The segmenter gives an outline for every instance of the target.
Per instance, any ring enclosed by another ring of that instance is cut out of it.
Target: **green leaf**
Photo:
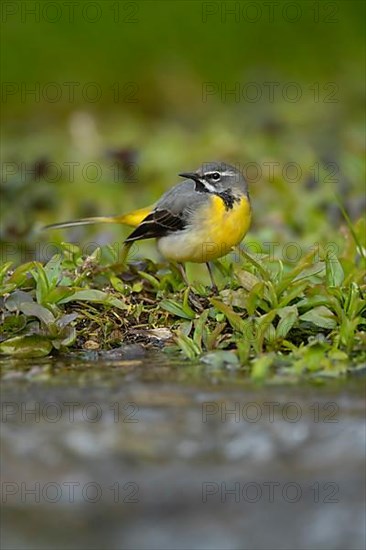
[[[52,257],[44,267],[44,271],[50,288],[55,287],[61,278],[62,276],[62,270],[61,266],[62,262],[61,254],[57,254]]]
[[[19,332],[24,329],[27,323],[27,319],[25,315],[6,314],[3,319],[2,324],[0,324],[0,333],[9,335],[14,333]]]
[[[366,259],[365,254],[365,249],[362,244],[365,240],[365,230],[361,228],[360,235],[355,229],[347,212],[343,204],[341,197],[337,194],[335,194],[336,199],[339,207],[345,219],[351,234],[358,249],[358,253],[362,256],[364,260]],[[360,225],[365,222],[362,217],[359,221]]]
[[[274,335],[272,325],[272,323],[277,313],[276,309],[269,312],[256,319],[256,333],[257,337],[253,343],[257,351],[257,353],[263,349],[263,343],[265,338],[272,342]]]
[[[332,255],[328,253],[325,260],[326,264],[326,281],[328,287],[341,287],[344,280],[344,272],[342,267],[337,257],[333,253]]]
[[[75,320],[79,317],[78,313],[72,313],[70,314],[66,314],[64,315],[56,321],[56,325],[60,328],[62,329]]]
[[[334,315],[327,307],[323,306],[318,306],[300,316],[299,318],[300,320],[310,322],[319,327],[327,329],[331,329],[335,328],[337,324],[336,319]]]
[[[178,345],[187,358],[193,359],[200,355],[201,351],[194,341],[184,334],[178,331],[175,336],[175,339]]]
[[[28,262],[19,266],[18,266],[9,278],[7,282],[10,283],[14,283],[17,287],[21,286],[26,282],[29,277],[30,272],[32,268],[34,268],[36,262]]]
[[[64,257],[75,265],[79,264],[78,260],[82,261],[80,248],[76,245],[71,243],[63,242],[62,242],[60,246],[61,246],[63,254]]]
[[[277,292],[279,296],[283,291],[287,289],[297,276],[305,270],[312,266],[314,263],[314,258],[317,252],[316,249],[313,249],[308,252],[290,272],[284,276],[281,282],[277,287]]]
[[[266,378],[269,372],[271,366],[273,362],[273,354],[266,354],[268,355],[263,355],[256,358],[252,363],[251,372],[251,376],[252,380],[257,381],[261,381]]]
[[[198,345],[202,352],[202,340],[204,333],[206,329],[206,325],[209,312],[208,308],[207,310],[204,310],[197,320],[195,322],[195,328],[193,338],[194,342]]]
[[[0,296],[4,296],[16,289],[17,285],[14,283],[9,284],[7,283],[8,284],[3,284],[0,289]]]
[[[186,313],[190,315],[196,316],[194,311],[192,309],[189,304],[190,297],[190,293],[191,293],[189,286],[184,292],[183,297],[183,308]]]
[[[278,310],[277,312],[280,318],[280,320],[276,328],[276,336],[279,338],[285,338],[288,333],[294,325],[298,317],[298,311],[296,306],[288,306]]]
[[[46,325],[50,325],[55,322],[55,318],[49,310],[42,306],[33,302],[25,302],[20,304],[19,308],[24,314],[28,316],[32,316],[37,318]]]
[[[240,368],[240,363],[237,355],[233,352],[225,350],[218,350],[206,354],[201,357],[200,361],[211,366],[212,367],[218,369],[229,366],[233,368]]]
[[[87,290],[80,290],[75,292],[70,296],[64,299],[60,300],[59,304],[60,303],[67,303],[73,301],[80,301],[100,303],[107,305],[113,306],[123,310],[127,309],[127,305],[117,298],[105,292],[95,289],[89,289]]]
[[[142,271],[138,271],[138,274],[143,278],[149,282],[153,288],[158,289],[160,288],[160,282],[157,278],[150,274]]]
[[[211,302],[216,309],[222,313],[223,313],[234,330],[240,332],[244,334],[246,329],[246,325],[243,319],[236,313],[227,305],[216,299],[211,299]]]
[[[241,246],[237,247],[238,250],[240,255],[244,257],[248,262],[255,266],[259,273],[260,273],[264,280],[270,280],[270,274],[261,264],[261,263],[256,260],[253,256],[246,252]]]
[[[299,301],[296,305],[298,309],[303,310],[308,310],[314,308],[318,306],[325,305],[330,302],[328,297],[324,295],[319,294],[314,296],[308,297],[306,297]]]
[[[132,292],[135,293],[140,293],[143,289],[143,283],[140,279],[139,281],[135,282],[132,287]]]
[[[209,350],[215,349],[218,346],[220,337],[223,331],[225,330],[226,326],[226,322],[222,322],[224,323],[218,323],[212,331],[213,332],[208,332],[204,333],[204,339],[205,347]]]
[[[8,272],[10,268],[13,263],[14,262],[10,261],[8,262],[7,262],[0,267],[0,283],[1,283]]]
[[[192,310],[188,310],[187,308],[175,301],[170,299],[165,299],[160,302],[160,306],[167,311],[173,315],[179,317],[186,319],[194,319],[196,315]]]
[[[120,278],[113,274],[111,274],[109,278],[110,282],[115,290],[119,292],[124,293],[126,292],[126,285]]]
[[[43,305],[46,301],[47,296],[49,292],[50,288],[46,273],[44,267],[38,262],[34,262],[34,266],[31,270],[31,274],[36,282],[36,295],[37,303]]]
[[[0,354],[9,355],[16,357],[42,357],[48,355],[52,349],[52,343],[47,337],[40,335],[33,334],[31,335],[25,335],[12,338],[5,341],[0,344]]]
[[[184,334],[184,335],[189,337],[190,334],[192,330],[193,322],[192,320],[187,320],[180,322],[178,328],[177,327],[178,332]]]
[[[299,350],[298,354],[300,358],[294,362],[293,367],[299,374],[308,371],[314,372],[322,370],[324,367],[324,365],[327,361],[327,352],[329,348],[329,344],[317,342],[313,342],[312,344],[304,347]]]
[[[260,282],[260,281],[256,276],[249,272],[244,270],[240,270],[235,273],[241,285],[246,291],[250,291],[256,284]]]
[[[22,304],[26,302],[34,303],[31,294],[23,291],[21,290],[15,290],[5,301],[5,306],[8,311],[19,311],[20,309],[21,304]]]
[[[312,266],[305,269],[298,275],[292,280],[292,282],[296,282],[305,279],[307,279],[313,276],[318,275],[318,276],[323,275],[324,270],[325,272],[325,267],[324,262],[318,262],[313,264]]]
[[[57,337],[52,339],[52,342],[53,346],[57,349],[61,349],[59,348],[64,347],[72,345],[76,339],[76,332],[75,327],[66,326],[62,331]]]
[[[268,309],[268,303],[264,300],[265,286],[263,282],[259,282],[252,288],[249,294],[245,303],[248,315],[254,315],[257,308],[259,306],[264,309]]]
[[[47,302],[47,303],[54,304],[61,302],[64,298],[66,298],[70,296],[74,293],[74,289],[64,286],[59,286],[55,288],[54,288],[48,293],[46,298]]]
[[[352,319],[358,315],[363,313],[366,309],[366,300],[363,296],[361,289],[356,283],[352,282],[349,287],[347,292],[346,299],[344,305],[344,310],[347,314],[348,317]]]
[[[293,300],[303,294],[303,292],[308,285],[310,285],[308,281],[302,281],[297,282],[293,282],[286,291],[283,291],[282,297],[279,303],[279,307],[284,307]]]
[[[225,305],[233,306],[242,309],[246,309],[246,305],[248,293],[244,288],[238,288],[237,290],[225,289],[220,292],[220,297]]]

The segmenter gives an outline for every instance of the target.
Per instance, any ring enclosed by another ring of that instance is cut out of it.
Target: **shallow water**
[[[279,549],[362,549],[365,544],[365,426],[364,377],[322,384],[257,386],[247,382],[241,372],[188,364],[156,352],[147,355],[136,345],[121,357],[111,353],[100,358],[96,353],[61,360],[3,361],[2,402],[2,548],[73,549],[99,548],[158,549]]]

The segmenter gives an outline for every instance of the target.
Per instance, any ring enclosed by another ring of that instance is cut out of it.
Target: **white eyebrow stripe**
[[[205,174],[206,176],[210,176],[215,173],[219,173],[221,177],[222,176],[226,176],[235,175],[232,171],[220,172],[219,170],[215,170],[211,172],[206,172]]]

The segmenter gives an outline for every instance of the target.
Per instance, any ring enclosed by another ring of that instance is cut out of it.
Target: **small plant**
[[[353,241],[339,258],[327,250],[312,250],[294,265],[262,255],[259,260],[240,248],[240,261],[227,266],[217,265],[222,277],[221,291],[214,297],[203,284],[186,289],[176,272],[152,262],[131,265],[128,271],[120,272],[116,255],[110,247],[98,249],[90,256],[84,258],[77,246],[64,244],[62,251],[44,265],[39,262],[28,262],[11,270],[11,263],[6,263],[0,271],[1,291],[3,302],[0,354],[27,357],[43,356],[69,348],[82,346],[92,332],[99,347],[112,347],[128,339],[129,331],[138,326],[147,328],[166,327],[173,331],[176,349],[191,361],[199,359],[206,365],[243,369],[255,380],[262,380],[277,372],[298,376],[331,375],[344,375],[364,352],[365,337],[364,254],[360,239],[360,230],[352,228]]]

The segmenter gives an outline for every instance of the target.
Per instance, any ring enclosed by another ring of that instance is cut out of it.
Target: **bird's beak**
[[[201,176],[197,173],[193,172],[186,172],[188,173],[183,173],[177,174],[181,177],[182,177],[194,180],[195,181],[200,181]]]

